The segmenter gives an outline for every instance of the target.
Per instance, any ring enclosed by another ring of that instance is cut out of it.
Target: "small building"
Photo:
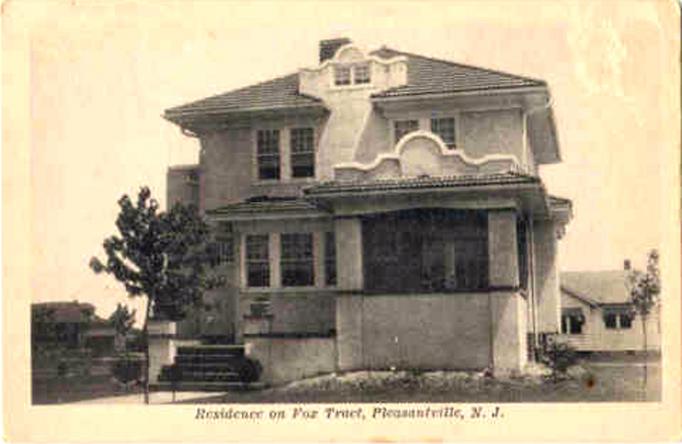
[[[644,332],[640,316],[634,312],[627,286],[628,269],[607,271],[567,272],[561,273],[561,302],[562,306],[561,327],[561,338],[581,352],[631,352],[643,350],[644,342]],[[660,306],[649,315],[647,322],[647,350],[660,350]]]
[[[164,117],[200,142],[199,164],[168,169],[168,202],[194,202],[213,225],[221,242],[222,267],[229,283],[207,296],[211,311],[197,313],[177,326],[178,336],[186,340],[244,344],[251,355],[264,362],[266,380],[282,380],[321,372],[388,368],[521,370],[541,335],[558,332],[560,325],[557,243],[572,215],[572,201],[549,195],[538,171],[543,165],[561,162],[549,87],[545,81],[387,48],[367,51],[346,39],[320,41],[318,61],[312,66],[278,78],[166,110]]]

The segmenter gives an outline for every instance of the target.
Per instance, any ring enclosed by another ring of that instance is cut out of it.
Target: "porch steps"
[[[258,372],[254,367],[254,362],[245,357],[244,345],[198,345],[194,346],[182,346],[178,348],[173,364],[162,367],[157,384],[154,384],[154,389],[159,390],[192,391],[224,391],[251,390],[261,388],[265,385],[257,383]]]

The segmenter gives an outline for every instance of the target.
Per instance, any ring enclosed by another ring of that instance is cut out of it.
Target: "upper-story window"
[[[337,86],[345,86],[353,84],[367,84],[371,83],[371,71],[369,63],[358,63],[354,64],[350,64],[336,65],[334,68],[334,84]]]
[[[290,133],[291,161],[291,178],[297,178],[314,177],[315,173],[315,155],[314,132],[313,128],[293,128]]]
[[[431,118],[431,131],[439,136],[447,146],[447,147],[454,150],[456,146],[455,119],[451,117],[447,118]]]
[[[625,310],[609,310],[607,309],[605,313],[603,318],[606,329],[630,329],[632,326],[632,315],[629,311]]]
[[[419,122],[416,120],[400,120],[394,122],[394,143],[397,143],[402,137],[411,132],[419,130]]]
[[[281,251],[280,268],[281,272],[282,286],[312,286],[314,283],[313,235],[310,233],[283,233],[281,236]]]
[[[258,174],[258,178],[262,180],[276,180],[280,178],[280,143],[279,130],[259,130],[257,134],[257,152]]]

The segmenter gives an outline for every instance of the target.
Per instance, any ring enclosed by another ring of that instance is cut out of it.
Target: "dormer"
[[[343,39],[324,40],[320,42],[320,60],[318,66],[301,69],[299,73],[299,93],[323,99],[328,96],[351,91],[363,90],[370,93],[407,85],[407,58],[403,56],[388,58],[383,58],[370,54],[348,39]]]

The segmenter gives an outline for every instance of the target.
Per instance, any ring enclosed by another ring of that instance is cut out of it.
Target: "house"
[[[542,335],[560,331],[560,308],[557,243],[572,215],[571,201],[548,194],[539,175],[540,166],[561,162],[549,90],[545,81],[384,48],[368,52],[344,38],[320,41],[318,63],[282,77],[166,110],[165,118],[179,126],[183,134],[199,139],[199,163],[168,169],[168,202],[194,202],[214,226],[221,246],[222,267],[229,283],[206,298],[210,310],[192,315],[173,330],[179,344],[229,343],[245,345],[246,353],[262,362],[266,381],[282,381],[317,373],[363,369],[411,368],[424,369],[494,369],[500,373],[522,369]]]
[[[622,270],[578,272],[561,272],[561,295],[562,313],[560,338],[582,352],[633,352],[643,350],[644,342],[644,328],[641,322],[641,317],[634,312],[627,285],[628,264],[626,260],[626,267]],[[646,332],[647,336],[647,350],[660,350],[660,307],[656,307],[647,320]]]
[[[111,354],[121,349],[125,341],[115,330],[108,321],[99,317],[95,313],[95,308],[92,304],[74,301],[70,302],[57,302],[35,303],[31,305],[32,315],[32,346],[41,346],[49,348],[57,346],[61,346],[67,349],[88,349],[96,355]]]

